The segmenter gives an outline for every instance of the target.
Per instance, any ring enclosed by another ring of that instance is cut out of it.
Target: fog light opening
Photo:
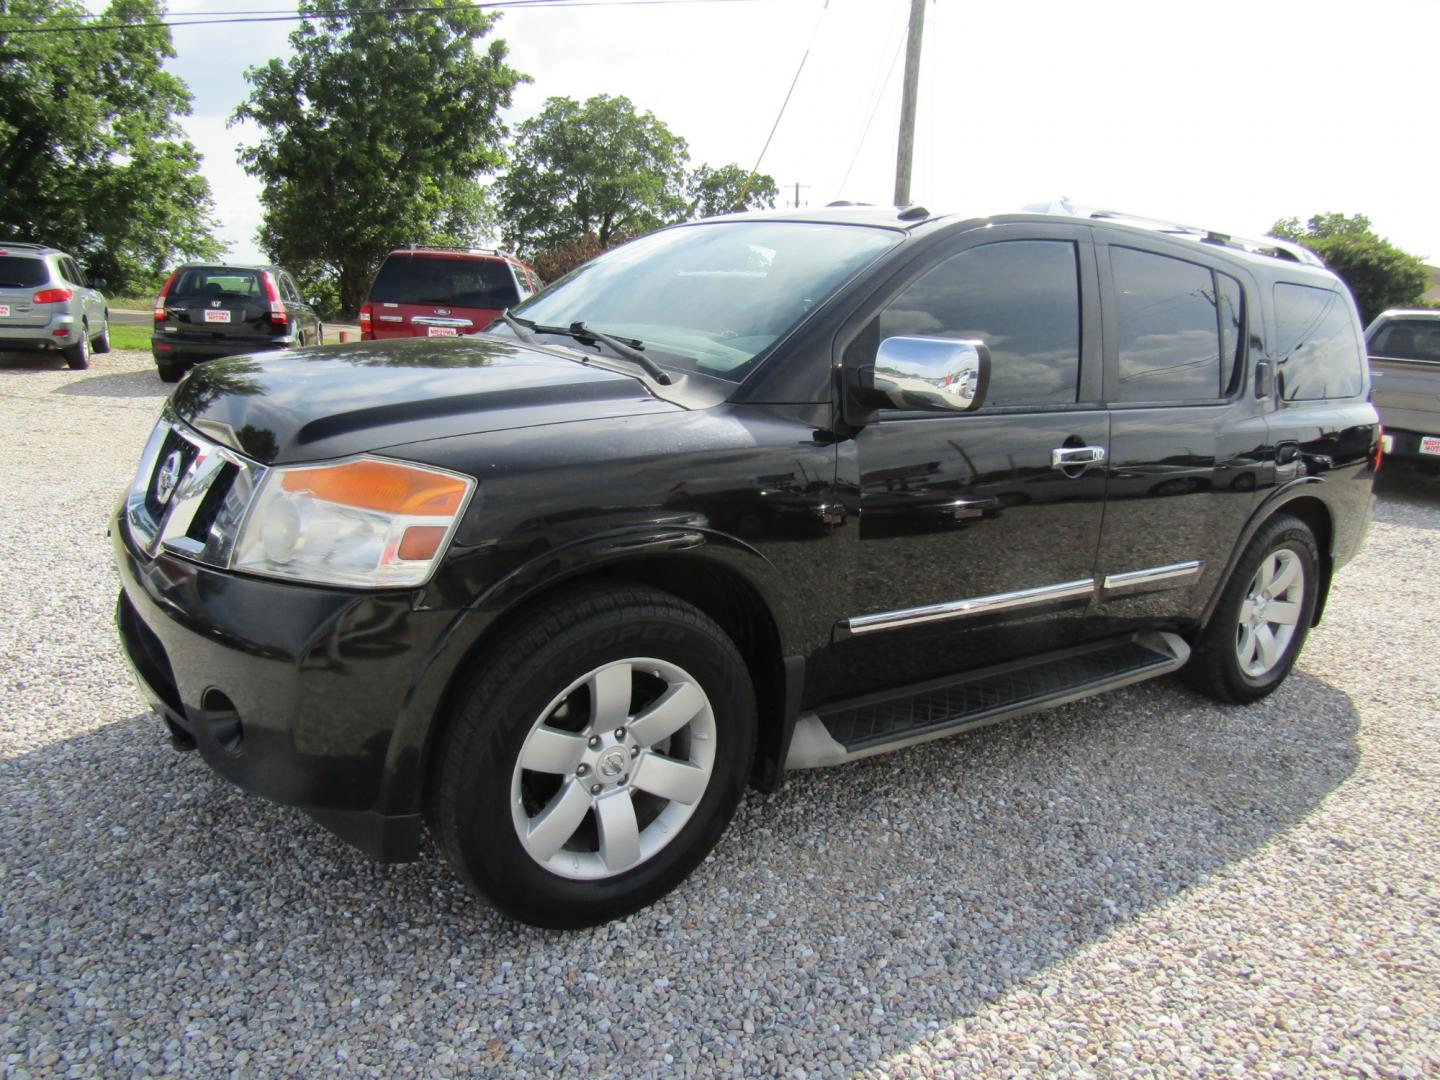
[[[242,752],[244,735],[243,724],[234,703],[221,691],[212,687],[206,691],[202,698],[202,718],[216,744],[228,754],[238,755]]]

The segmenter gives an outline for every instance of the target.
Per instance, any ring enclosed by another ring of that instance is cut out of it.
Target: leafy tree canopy
[[[508,46],[496,38],[482,52],[475,42],[490,33],[498,18],[460,0],[442,0],[420,12],[378,11],[370,0],[301,0],[300,11],[308,17],[289,37],[294,55],[246,71],[252,91],[233,119],[255,121],[264,132],[260,143],[239,152],[245,170],[262,181],[264,216],[259,240],[272,259],[294,265],[309,282],[333,275],[342,309],[357,310],[386,251],[411,244],[464,247],[476,243],[490,222],[490,210],[479,178],[502,165],[501,143],[507,131],[498,113],[510,103],[514,87],[528,78],[507,65]]]
[[[505,241],[528,251],[552,249],[594,233],[603,251],[618,235],[642,233],[686,217],[687,143],[648,111],[640,114],[624,96],[600,95],[579,103],[568,97],[551,97],[539,114],[519,125],[510,171],[497,182],[500,224]]]
[[[87,9],[77,0],[11,0],[0,4],[0,202],[0,238],[47,243],[72,253],[113,292],[148,289],[170,264],[184,259],[217,257],[224,249],[214,238],[210,189],[199,172],[200,156],[175,119],[190,112],[192,96],[182,80],[162,69],[165,59],[175,56],[168,28],[141,26],[103,33],[5,34],[7,26],[72,26]],[[153,21],[165,12],[160,0],[112,0],[102,21],[134,23]]]
[[[703,164],[691,172],[687,186],[691,217],[702,218],[740,211],[773,208],[779,191],[772,176],[758,173],[752,177],[750,171],[734,163],[714,168]]]
[[[1368,218],[1363,215],[1348,216],[1340,213],[1323,213],[1312,216],[1302,225],[1298,218],[1287,218],[1276,222],[1270,231],[1271,235],[1300,243],[1319,254],[1333,271],[1344,280],[1354,296],[1363,321],[1367,323],[1387,307],[1417,305],[1428,285],[1428,277],[1422,259],[1403,251],[1375,233]]]

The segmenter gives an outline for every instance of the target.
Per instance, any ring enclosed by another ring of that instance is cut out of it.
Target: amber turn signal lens
[[[447,531],[446,527],[430,526],[412,526],[407,528],[398,547],[397,555],[400,560],[429,560],[436,555]]]
[[[284,475],[282,485],[286,492],[303,493],[336,504],[386,513],[419,516],[452,516],[458,511],[468,486],[459,478],[426,470],[381,461],[361,460],[338,466],[289,470]],[[401,558],[426,558],[402,554]]]

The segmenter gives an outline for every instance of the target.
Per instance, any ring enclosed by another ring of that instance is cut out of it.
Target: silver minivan
[[[0,351],[38,349],[60,351],[71,369],[88,368],[91,351],[102,354],[110,350],[108,327],[108,305],[105,296],[90,285],[86,275],[74,258],[49,246],[0,240]]]

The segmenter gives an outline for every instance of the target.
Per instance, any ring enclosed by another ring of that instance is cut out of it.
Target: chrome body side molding
[[[1196,560],[1187,562],[1105,576],[1102,586],[1103,598],[1138,593],[1185,587],[1198,581],[1203,569],[1203,561]]]
[[[919,607],[852,617],[841,622],[842,629],[855,635],[995,612],[1071,599],[1088,598],[1093,595],[1096,584],[1093,577],[1059,584],[999,594],[958,600]]]

